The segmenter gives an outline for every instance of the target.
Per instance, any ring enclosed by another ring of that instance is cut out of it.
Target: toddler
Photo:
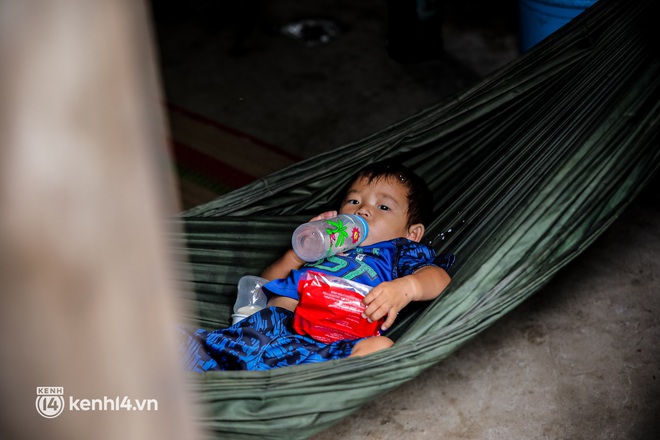
[[[261,277],[271,281],[262,287],[269,299],[268,307],[228,328],[214,331],[199,330],[188,338],[183,347],[187,368],[196,371],[244,369],[261,370],[296,364],[307,363],[365,355],[390,347],[394,342],[386,336],[376,336],[354,340],[343,340],[326,344],[296,333],[291,326],[299,297],[298,282],[303,273],[309,270],[343,278],[374,287],[364,298],[364,318],[372,322],[385,319],[380,329],[384,332],[393,325],[399,311],[412,301],[429,301],[439,296],[449,283],[450,278],[446,271],[453,264],[454,256],[437,257],[433,249],[420,243],[431,213],[432,195],[422,180],[404,166],[393,162],[380,162],[363,169],[350,181],[338,211],[324,212],[311,220],[335,217],[338,213],[359,215],[368,223],[369,232],[364,242],[356,249],[311,263],[304,262],[290,249],[280,258],[263,271]]]

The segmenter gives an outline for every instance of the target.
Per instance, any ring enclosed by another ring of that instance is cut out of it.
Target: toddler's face
[[[357,214],[366,220],[369,226],[369,232],[366,239],[361,245],[368,245],[401,237],[415,239],[409,234],[408,221],[408,203],[407,199],[408,189],[394,178],[380,178],[371,182],[366,178],[362,178],[353,183],[349,189],[339,210],[339,214]]]

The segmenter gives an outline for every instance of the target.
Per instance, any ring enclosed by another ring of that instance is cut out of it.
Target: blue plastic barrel
[[[520,49],[523,53],[567,23],[586,9],[594,4],[598,0],[519,0],[520,20]]]

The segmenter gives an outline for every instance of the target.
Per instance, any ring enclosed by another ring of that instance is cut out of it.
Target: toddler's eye
[[[346,204],[350,204],[354,205],[359,203],[358,201],[354,199],[351,199],[346,201]]]
[[[381,210],[385,211],[389,211],[391,209],[388,206],[384,205],[380,205],[377,207]]]

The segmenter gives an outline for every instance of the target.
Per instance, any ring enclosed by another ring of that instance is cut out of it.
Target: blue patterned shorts
[[[294,313],[288,310],[276,307],[268,307],[225,329],[220,329],[211,332],[201,329],[192,332],[184,328],[180,328],[183,338],[179,348],[186,370],[198,372],[218,370],[267,370],[286,366],[320,362],[348,357],[355,346],[361,339],[339,341],[329,344],[321,343],[309,337],[295,333],[292,326]]]

